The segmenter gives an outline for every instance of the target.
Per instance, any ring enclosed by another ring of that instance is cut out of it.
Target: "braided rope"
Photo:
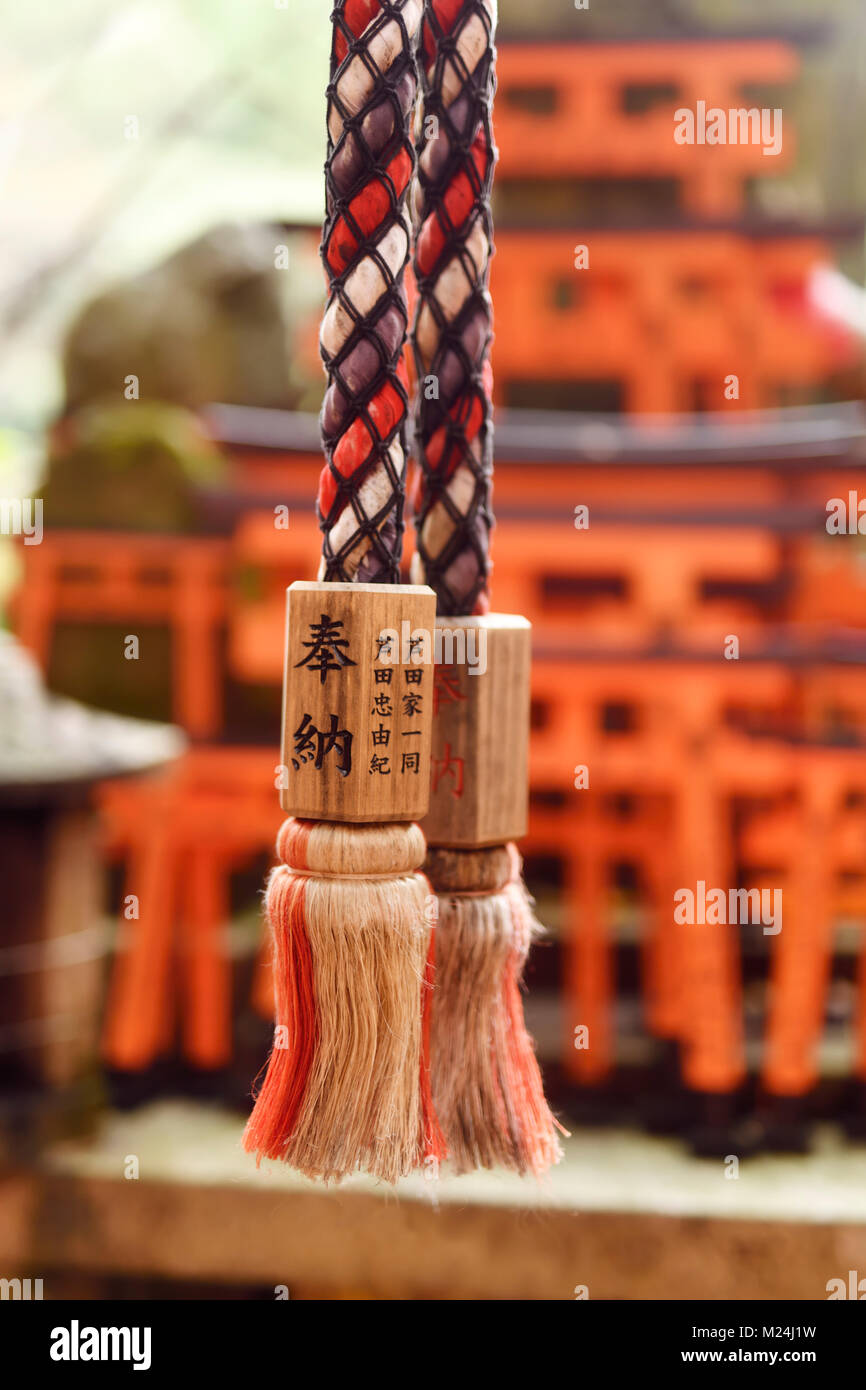
[[[319,579],[343,582],[397,582],[402,541],[406,462],[405,430],[408,407],[408,379],[404,357],[408,318],[404,278],[411,243],[405,205],[415,164],[410,121],[416,94],[414,48],[421,19],[421,0],[338,0],[332,15],[331,79],[328,88],[328,148],[326,166],[326,214],[321,251],[330,288],[321,329],[320,348],[329,381],[320,418],[326,463],[319,478],[318,513],[324,541]]]
[[[422,474],[417,505],[417,538],[411,578],[435,588],[441,615],[487,612],[492,473],[492,375],[490,363],[492,309],[488,286],[493,233],[489,203],[496,155],[490,120],[495,81],[496,0],[425,0],[421,47],[423,106],[417,144],[418,164],[414,197],[416,236],[414,267],[420,295],[411,336],[419,381],[416,442]]]

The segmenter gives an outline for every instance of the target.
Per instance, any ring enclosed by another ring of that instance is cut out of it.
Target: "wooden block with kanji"
[[[435,608],[435,592],[424,586],[301,582],[287,589],[287,609],[280,803],[285,812],[303,818],[369,823],[417,820],[424,816],[429,802]]]
[[[429,845],[469,848],[502,843],[524,836],[527,827],[531,625],[524,617],[489,613],[484,616],[440,619],[437,628],[433,700],[434,717],[430,809],[422,824]]]

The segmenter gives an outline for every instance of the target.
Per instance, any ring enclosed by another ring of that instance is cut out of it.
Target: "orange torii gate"
[[[797,795],[767,810],[755,810],[742,827],[739,850],[751,882],[762,883],[770,873],[781,876],[785,886],[784,928],[772,942],[769,1008],[760,1080],[765,1095],[772,1098],[803,1098],[818,1080],[817,1055],[828,997],[835,927],[844,910],[866,919],[866,748],[808,744],[792,748],[791,755],[797,769]],[[862,942],[859,958],[859,1002],[854,1062],[854,1076],[866,1082],[866,950]]]
[[[808,393],[835,370],[859,362],[859,347],[849,338],[820,324],[806,303],[806,283],[811,270],[831,256],[824,238],[802,234],[757,237],[736,231],[677,229],[642,232],[568,229],[513,229],[500,228],[490,281],[497,308],[497,335],[493,356],[498,401],[509,406],[548,405],[567,409],[577,383],[591,383],[597,402],[606,390],[615,392],[609,407],[637,414],[756,409],[779,404],[790,387]],[[588,247],[588,267],[575,269],[575,250]],[[736,397],[728,387],[730,373],[737,374]]]
[[[234,868],[262,854],[272,855],[281,817],[274,785],[279,756],[276,749],[215,747],[193,749],[163,774],[102,785],[98,801],[107,854],[125,865],[125,903],[134,895],[135,914],[123,916],[121,941],[115,958],[104,1023],[103,1054],[108,1065],[126,1072],[143,1071],[169,1050],[175,1026],[174,998],[177,994],[184,1004],[177,1010],[184,1058],[201,1070],[225,1067],[232,1055],[231,1006],[231,962],[224,934],[229,915],[229,878]]]
[[[758,142],[715,145],[710,162],[707,147],[674,142],[674,112],[679,108],[697,109],[698,102],[727,111],[756,105],[746,94],[749,87],[789,86],[797,77],[801,67],[798,51],[784,40],[727,40],[716,35],[712,41],[647,41],[640,44],[504,41],[499,43],[496,133],[501,159],[497,177],[500,187],[512,180],[591,178],[676,181],[682,210],[701,217],[737,216],[744,210],[748,180],[776,170],[787,171],[796,155],[796,136],[786,124],[780,153],[769,161]]]
[[[658,861],[671,864],[668,879],[651,863],[647,876],[660,893],[700,881],[726,888],[732,883],[733,849],[727,806],[733,790],[776,791],[790,774],[784,750],[778,743],[722,732],[726,713],[780,708],[791,698],[791,673],[779,664],[689,660],[685,654],[673,659],[560,661],[542,656],[534,662],[534,711],[531,770],[533,789],[573,787],[574,765],[588,766],[592,792],[635,792],[668,798],[667,834],[656,841]],[[674,926],[672,901],[666,923],[659,913],[652,947],[654,980],[653,1016],[661,1034],[674,1030],[683,1047],[684,1082],[695,1091],[709,1095],[733,1093],[745,1078],[737,945],[732,933]],[[584,882],[589,861],[603,860],[607,831],[595,845],[571,826],[568,869],[570,930],[566,948],[574,955],[567,972],[573,988],[581,992],[585,981],[609,982],[609,926],[595,918],[584,936]],[[565,1054],[566,1069],[579,1078],[588,1066],[596,1077],[611,1068],[611,1053],[588,1060],[572,1047],[573,1025],[582,1023],[581,1006],[573,1000]],[[604,988],[590,1008],[609,1010],[613,1000]],[[587,899],[598,911],[602,902],[597,890]]]
[[[48,668],[55,627],[65,619],[78,623],[124,621],[166,625],[172,633],[172,717],[193,737],[214,737],[221,727],[223,675],[219,657],[219,639],[226,622],[229,544],[225,539],[98,531],[76,531],[47,528],[39,546],[22,547],[26,566],[25,579],[15,596],[16,631],[23,644],[33,652],[43,669]]]

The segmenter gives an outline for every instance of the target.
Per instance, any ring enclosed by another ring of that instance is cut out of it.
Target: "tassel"
[[[501,1163],[520,1172],[541,1173],[560,1156],[553,1118],[545,1102],[535,1055],[523,1021],[519,982],[536,925],[510,842],[525,833],[528,788],[530,626],[520,617],[491,614],[489,592],[493,432],[489,271],[494,242],[490,202],[496,156],[491,117],[495,83],[496,0],[425,0],[420,47],[423,101],[418,130],[414,265],[419,296],[411,335],[419,383],[435,380],[438,390],[416,392],[415,435],[420,471],[411,577],[436,591],[441,657],[437,669],[431,808],[423,828],[433,851],[427,865],[441,902],[432,1055],[434,1097],[450,1150],[459,1168]]]
[[[290,817],[279,834],[279,864],[266,899],[274,943],[277,1027],[269,1068],[244,1137],[248,1151],[283,1159],[310,1177],[338,1179],[361,1167],[390,1182],[444,1151],[432,1112],[429,1067],[429,997],[433,960],[426,880],[418,874],[426,844],[416,824],[429,805],[434,595],[428,588],[399,585],[405,491],[408,378],[404,355],[408,313],[404,277],[409,251],[406,199],[415,160],[410,124],[416,91],[414,45],[421,18],[422,0],[335,0],[327,120],[326,215],[321,249],[329,286],[319,343],[329,382],[320,419],[326,461],[319,480],[318,517],[324,540],[319,584],[295,583],[288,591],[280,804]]]
[[[431,1055],[435,1109],[448,1140],[450,1158],[459,1172],[502,1165],[519,1172],[540,1175],[561,1156],[554,1121],[547,1106],[533,1044],[524,1024],[520,987],[530,944],[541,932],[520,877],[520,861],[514,845],[476,850],[430,850],[426,869],[439,894],[436,989],[433,1012]]]
[[[244,1136],[244,1147],[258,1157],[279,1158],[312,1178],[339,1179],[361,1168],[391,1183],[432,1157],[437,1163],[445,1151],[432,1111],[429,1069],[429,993],[434,965],[429,884],[418,870],[427,852],[423,833],[414,820],[428,805],[432,699],[431,632],[435,600],[431,591],[395,586],[300,582],[288,590],[281,805],[289,815],[278,835],[277,860],[266,894],[275,983],[276,1025],[271,1059]],[[404,626],[421,648],[398,641]]]
[[[545,1101],[540,1071],[523,1016],[521,985],[530,945],[541,933],[522,876],[521,860],[513,841],[524,834],[527,816],[530,628],[525,619],[514,615],[492,614],[439,620],[436,647],[453,660],[437,665],[430,810],[422,825],[429,846],[426,869],[439,901],[431,1054],[434,1103],[451,1157],[459,1170],[499,1165],[538,1176],[561,1157],[557,1123]]]
[[[428,1156],[442,1157],[442,1143],[424,1096],[423,1026],[431,932],[425,914],[427,883],[417,871],[426,849],[420,828],[411,824],[350,826],[289,818],[278,836],[279,866],[274,870],[267,891],[267,911],[273,935],[278,1025],[268,1070],[244,1138],[244,1147],[260,1157],[281,1158],[311,1178],[339,1179],[360,1166],[390,1183],[407,1174]]]

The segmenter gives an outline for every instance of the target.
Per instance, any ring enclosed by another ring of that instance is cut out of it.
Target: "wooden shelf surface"
[[[844,1145],[831,1129],[820,1132],[815,1152],[807,1157],[763,1157],[742,1162],[738,1179],[726,1178],[723,1162],[695,1161],[678,1143],[624,1131],[585,1131],[566,1142],[566,1160],[541,1184],[500,1173],[410,1180],[391,1192],[360,1176],[327,1191],[274,1164],[257,1167],[240,1149],[241,1117],[218,1109],[184,1102],[161,1102],[136,1112],[107,1114],[94,1140],[55,1148],[37,1170],[0,1179],[0,1266],[7,1274],[32,1272],[50,1279],[51,1270],[265,1288],[314,1289],[324,1296],[393,1299],[573,1299],[576,1285],[587,1285],[590,1298],[656,1300],[825,1299],[827,1281],[866,1266],[866,1149]],[[132,1155],[138,1162],[139,1179],[125,1179]]]

